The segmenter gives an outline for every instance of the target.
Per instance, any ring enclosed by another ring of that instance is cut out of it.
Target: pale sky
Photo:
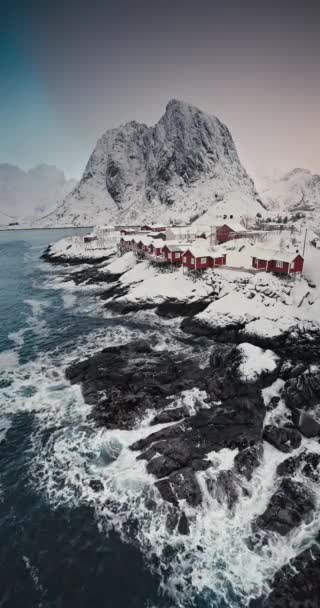
[[[54,164],[65,170],[68,176],[79,177],[99,136],[107,129],[133,119],[152,125],[160,118],[169,99],[176,98],[187,101],[220,118],[230,128],[243,164],[251,174],[272,172],[275,167],[285,171],[299,166],[320,173],[320,3],[306,0],[264,1],[224,0],[87,0],[0,0],[0,162],[7,162],[27,168],[42,162]]]

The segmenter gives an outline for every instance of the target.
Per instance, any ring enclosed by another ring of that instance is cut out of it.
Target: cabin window
[[[278,268],[283,268],[284,264],[282,261],[278,261],[277,260],[276,265]]]
[[[186,263],[187,261],[187,260],[186,256],[183,256],[183,263]]]
[[[291,262],[290,267],[291,270],[293,270],[295,266],[295,263],[293,262]]]
[[[175,253],[175,256],[178,260],[180,257],[180,253],[176,252],[178,253]]]
[[[171,259],[172,257],[172,255],[169,251],[168,256],[168,258]]]
[[[195,261],[193,257],[191,258],[191,262],[193,265]]]
[[[201,264],[205,264],[207,260],[207,258],[206,257],[202,257],[201,260]]]

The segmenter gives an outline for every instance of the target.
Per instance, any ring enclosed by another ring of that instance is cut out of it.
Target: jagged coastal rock
[[[93,220],[101,223],[151,221],[160,218],[162,222],[171,219],[185,221],[210,209],[232,214],[236,205],[238,213],[250,211],[253,216],[263,209],[253,182],[241,164],[230,131],[217,117],[211,116],[191,105],[177,100],[170,100],[164,114],[157,124],[151,127],[133,121],[105,132],[99,140],[88,162],[80,182],[73,191],[57,209],[43,220],[43,225],[92,225]]]

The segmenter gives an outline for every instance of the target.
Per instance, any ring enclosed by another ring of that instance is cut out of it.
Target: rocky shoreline
[[[77,284],[106,284],[106,290],[101,294],[106,308],[119,314],[127,314],[144,309],[153,309],[159,317],[180,319],[180,329],[185,335],[206,338],[206,364],[198,351],[190,349],[183,351],[155,350],[144,340],[107,348],[94,355],[73,364],[65,372],[70,383],[80,385],[84,399],[92,408],[91,416],[97,425],[110,429],[133,429],[139,420],[151,412],[150,433],[130,446],[137,459],[143,461],[163,500],[172,505],[174,515],[170,525],[186,536],[190,530],[185,508],[196,508],[203,501],[203,491],[199,483],[199,473],[204,476],[207,492],[231,513],[240,497],[249,492],[248,483],[262,462],[265,443],[269,444],[286,456],[277,469],[273,492],[265,509],[252,524],[252,536],[247,540],[253,551],[267,543],[274,534],[288,536],[300,526],[311,522],[317,509],[315,491],[320,481],[320,450],[314,449],[320,438],[320,328],[313,323],[302,326],[297,322],[274,337],[246,330],[250,321],[231,318],[222,326],[207,323],[201,316],[215,300],[220,287],[209,286],[206,294],[186,300],[169,297],[159,302],[151,296],[142,301],[126,299],[131,284],[121,281],[124,273],[111,271],[103,264],[109,256],[91,267],[71,273],[67,278]],[[267,608],[319,606],[319,537],[315,536],[313,544],[277,573],[271,584],[272,590],[268,596],[251,600],[250,608]],[[227,470],[214,471],[215,464],[210,455],[226,448],[235,451],[233,466]],[[195,391],[201,396],[191,409],[178,398],[185,391]],[[280,387],[276,395],[266,396],[263,391],[278,383]],[[49,247],[42,259],[56,263],[66,263],[52,258]],[[309,451],[306,440],[311,438],[315,442]],[[264,363],[259,370],[256,366],[262,356]],[[285,409],[285,416],[280,415],[280,408]],[[163,425],[157,430],[153,430],[154,425]],[[248,359],[255,370],[252,374]]]

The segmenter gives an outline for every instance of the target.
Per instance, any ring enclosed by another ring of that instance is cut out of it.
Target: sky
[[[43,162],[56,165],[65,170],[68,177],[80,177],[97,139],[105,130],[131,120],[154,124],[161,116],[169,99],[176,98],[187,101],[220,118],[230,128],[243,164],[252,175],[260,175],[302,167],[320,173],[320,1],[303,0],[0,0],[0,161],[18,165],[26,169]]]

